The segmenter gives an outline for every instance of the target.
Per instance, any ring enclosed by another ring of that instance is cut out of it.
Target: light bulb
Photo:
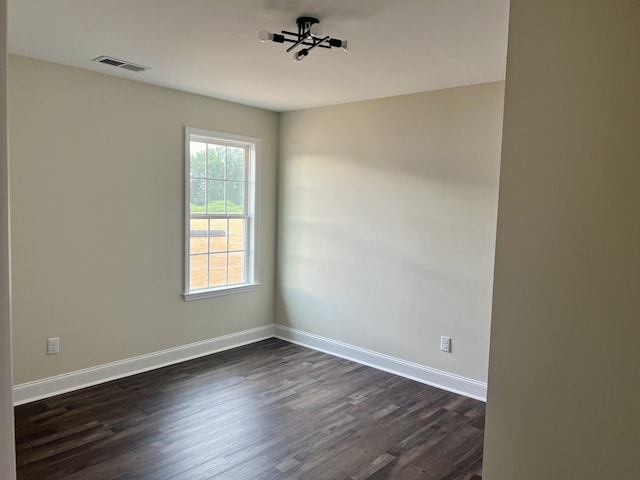
[[[270,40],[273,40],[274,36],[274,35],[265,29],[261,29],[259,33],[259,38],[262,42],[266,42]]]
[[[301,61],[304,57],[308,55],[309,53],[308,48],[307,50],[306,48],[293,53],[293,57],[295,62],[297,62]]]
[[[311,26],[309,31],[311,36],[317,38],[321,37],[322,33],[322,29],[319,23],[316,23]]]
[[[342,40],[334,38],[330,38],[332,39],[329,39],[329,44],[331,47],[340,48],[348,52],[349,50],[348,43],[346,40]]]

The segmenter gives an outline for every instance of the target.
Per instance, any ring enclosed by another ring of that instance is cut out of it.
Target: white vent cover
[[[93,61],[132,71],[137,72],[143,72],[151,68],[126,61],[103,55],[93,59]]]

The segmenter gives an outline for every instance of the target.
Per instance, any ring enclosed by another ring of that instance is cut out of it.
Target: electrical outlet
[[[440,350],[444,352],[451,353],[451,338],[446,336],[441,336],[441,339]]]
[[[59,337],[55,337],[53,338],[49,338],[47,342],[47,354],[49,355],[58,354],[59,352]]]

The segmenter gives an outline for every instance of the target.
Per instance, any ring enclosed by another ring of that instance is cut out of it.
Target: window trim
[[[255,291],[259,285],[258,233],[259,215],[259,172],[261,145],[261,138],[189,127],[185,127],[184,155],[185,173],[184,183],[185,187],[184,206],[184,287],[183,296],[185,301],[195,300],[225,295]],[[190,269],[190,230],[191,226],[190,195],[190,144],[192,136],[197,136],[231,146],[238,146],[247,147],[249,157],[246,162],[245,169],[247,191],[245,193],[247,213],[247,230],[248,238],[247,255],[245,268],[246,282],[232,285],[225,285],[189,291]]]

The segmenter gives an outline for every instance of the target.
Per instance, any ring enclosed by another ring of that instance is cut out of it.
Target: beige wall
[[[511,0],[511,9],[493,310],[484,475],[485,480],[591,480],[640,478],[640,347],[640,299],[638,278],[640,265],[640,3],[626,0],[546,1]]]
[[[278,117],[275,113],[21,57],[9,57],[9,140],[11,151],[11,185],[15,380],[17,384],[265,325],[274,321],[275,198]],[[183,139],[185,125],[262,138],[260,196],[261,214],[259,255],[261,287],[258,291],[184,303],[182,296],[184,243],[183,239],[184,163]],[[61,354],[46,356],[46,338],[60,336]]]
[[[494,252],[503,91],[503,82],[479,85],[281,114],[279,197],[279,232],[277,322],[290,327],[480,381],[486,381]],[[446,354],[439,351],[440,335],[453,337],[453,354]]]
[[[6,66],[7,55],[6,50],[7,18],[7,7],[6,0],[0,0],[0,478],[10,480],[15,478],[15,458],[12,395],[11,321],[9,236],[8,199],[7,150],[6,79],[7,75]]]

